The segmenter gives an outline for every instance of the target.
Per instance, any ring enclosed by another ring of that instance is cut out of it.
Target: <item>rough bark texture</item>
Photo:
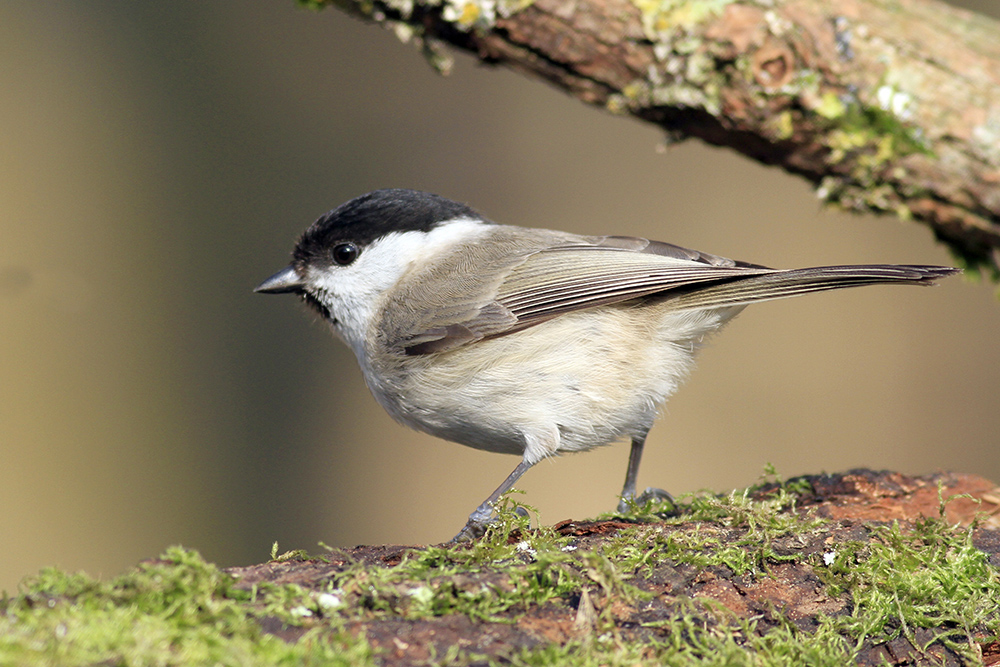
[[[450,664],[518,663],[517,652],[591,641],[599,634],[627,644],[691,640],[666,624],[686,614],[697,627],[729,627],[710,611],[715,606],[750,624],[737,627],[735,644],[751,650],[752,634],[762,638],[780,626],[804,635],[816,632],[825,618],[850,618],[861,603],[856,591],[831,584],[827,571],[831,554],[854,548],[860,563],[873,557],[872,544],[892,542],[892,534],[905,537],[926,517],[943,518],[943,525],[967,525],[978,520],[967,549],[988,555],[988,571],[1000,566],[999,500],[994,484],[973,475],[941,474],[913,478],[896,473],[857,470],[842,474],[804,477],[807,489],[790,511],[793,516],[824,519],[816,529],[785,533],[769,542],[766,555],[752,573],[738,574],[729,566],[687,564],[667,559],[648,569],[639,568],[626,582],[643,596],[620,594],[591,570],[594,559],[581,565],[593,585],[539,604],[520,605],[488,620],[457,612],[407,618],[417,587],[451,591],[456,597],[484,590],[507,591],[513,586],[509,568],[520,565],[516,559],[450,573],[397,582],[388,594],[376,595],[371,573],[349,575],[363,580],[358,588],[341,591],[348,605],[338,612],[351,619],[345,626],[350,633],[365,636],[375,650],[376,663],[394,666],[436,664],[446,655]],[[940,627],[910,627],[898,620],[892,633],[869,637],[853,655],[859,665],[1000,664],[1000,645],[985,627],[961,629],[958,649],[941,639],[956,631],[955,623],[943,620]],[[265,584],[295,584],[318,591],[358,566],[391,569],[426,547],[376,546],[331,551],[327,560],[304,559],[229,569],[239,587],[250,588]],[[573,551],[596,554],[615,554],[615,537],[639,525],[632,521],[563,521],[554,527],[559,534],[571,537]],[[715,549],[744,547],[750,526],[692,520],[670,524],[641,524],[666,541],[692,536],[719,538]],[[310,631],[309,626],[289,627],[276,620],[264,629],[293,643]],[[934,584],[931,600],[956,594],[944,583]],[[764,500],[778,487],[760,487],[752,496]],[[692,615],[691,600],[709,602]],[[636,548],[646,548],[641,539],[635,539]],[[896,534],[889,529],[894,524],[903,528]]]
[[[932,0],[455,0],[303,0],[318,7],[329,3],[391,27],[404,37],[415,36],[432,53],[441,42],[475,54],[484,62],[503,64],[543,79],[586,102],[659,125],[673,138],[699,137],[708,143],[730,147],[766,164],[778,165],[815,183],[820,197],[833,206],[860,212],[887,212],[924,222],[968,265],[997,273],[1000,262],[1000,23]]]

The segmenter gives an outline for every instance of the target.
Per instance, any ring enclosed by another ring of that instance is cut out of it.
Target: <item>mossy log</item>
[[[498,520],[481,540],[459,545],[330,548],[319,558],[292,551],[261,565],[221,569],[178,547],[108,583],[51,570],[25,582],[19,595],[0,601],[0,664],[172,664],[499,665],[754,665],[785,664],[1000,665],[1000,495],[992,483],[973,475],[941,474],[918,477],[859,470],[769,483],[724,495],[702,494],[680,499],[676,505],[636,507],[633,513],[531,529],[508,498]]]

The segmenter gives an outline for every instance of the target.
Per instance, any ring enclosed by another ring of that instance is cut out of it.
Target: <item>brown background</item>
[[[20,578],[50,564],[107,576],[179,542],[225,565],[265,560],[274,539],[283,549],[385,542],[432,542],[449,538],[517,461],[407,432],[390,421],[367,394],[352,356],[293,299],[251,295],[252,286],[284,264],[296,236],[313,218],[346,199],[379,186],[417,187],[469,202],[497,221],[594,233],[638,234],[774,266],[859,262],[951,262],[923,227],[822,211],[806,183],[724,151],[689,142],[663,151],[657,130],[580,105],[541,84],[459,58],[453,77],[440,78],[393,36],[332,11],[315,14],[284,0],[265,2],[82,3],[67,1],[0,4],[0,491],[0,589],[13,591]],[[772,462],[784,476],[868,465],[917,473],[949,468],[1000,479],[996,437],[1000,429],[1000,310],[991,287],[951,280],[935,290],[871,288],[753,306],[704,352],[698,369],[651,434],[640,482],[679,492],[747,486]],[[611,509],[623,477],[628,447],[620,446],[541,463],[520,484],[548,523]],[[965,4],[1000,16],[995,1]]]

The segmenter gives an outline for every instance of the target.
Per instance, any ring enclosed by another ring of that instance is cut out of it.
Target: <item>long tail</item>
[[[880,284],[932,285],[938,280],[961,270],[948,267],[916,265],[848,265],[782,270],[744,277],[732,277],[711,285],[702,284],[695,286],[688,292],[677,297],[676,306],[681,309],[694,309],[743,305],[753,302],[797,296],[803,294],[834,289]]]

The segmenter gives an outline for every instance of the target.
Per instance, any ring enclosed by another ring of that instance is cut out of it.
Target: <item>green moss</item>
[[[817,533],[827,522],[816,517],[802,516],[795,512],[799,495],[810,490],[803,480],[787,483],[779,482],[763,497],[752,497],[755,488],[732,492],[725,496],[707,493],[686,495],[674,503],[650,504],[633,508],[629,516],[646,520],[659,519],[662,523],[638,526],[623,531],[610,540],[606,553],[617,560],[628,572],[647,572],[666,562],[693,565],[699,567],[726,566],[738,575],[766,572],[768,563],[800,560],[800,556],[779,554],[774,547],[775,540],[791,536],[805,536]],[[773,469],[767,473],[773,477]]]
[[[294,645],[262,632],[259,619],[273,615],[295,625],[292,609],[309,601],[309,595],[296,587],[270,587],[258,591],[256,604],[250,604],[255,594],[235,588],[233,578],[202,559],[196,552],[172,548],[158,561],[144,564],[107,584],[84,575],[47,570],[22,585],[21,594],[0,602],[0,665],[193,665],[197,664],[236,665],[308,664],[351,665],[373,664],[367,644],[338,633],[308,633]]]
[[[990,565],[986,555],[972,545],[972,528],[950,527],[940,518],[919,520],[912,531],[904,531],[898,523],[875,529],[876,540],[868,544],[851,543],[838,546],[834,563],[817,569],[832,594],[849,591],[853,602],[852,614],[831,621],[839,631],[856,639],[858,647],[864,641],[879,643],[903,636],[920,649],[932,642],[939,642],[973,662],[982,661],[977,651],[978,638],[997,638],[1000,631],[1000,573]],[[915,629],[931,629],[935,632],[929,640],[917,641]]]
[[[779,627],[763,631],[754,620],[739,619],[709,600],[689,600],[670,618],[645,625],[658,633],[647,643],[621,643],[610,638],[522,652],[511,661],[516,665],[835,665],[854,664],[861,649],[903,637],[923,652],[933,643],[944,645],[973,665],[981,662],[980,644],[996,640],[1000,631],[1000,574],[972,543],[972,528],[950,526],[941,517],[921,520],[909,531],[898,525],[873,528],[875,541],[836,543],[827,554],[830,564],[812,563],[826,585],[826,596],[850,595],[849,615],[820,617],[814,632],[806,632],[777,616]],[[645,525],[622,531],[609,544],[604,553],[621,571],[642,574],[667,561],[698,566],[725,565],[737,572],[761,572],[760,565],[790,558],[777,556],[768,546],[773,537],[812,534],[823,529],[823,521],[788,519],[796,493],[802,490],[800,483],[779,486],[769,497],[759,501],[748,500],[748,493],[736,493],[726,497],[696,496],[681,504],[671,521],[700,522],[693,531],[672,534],[663,525]],[[744,528],[743,550],[756,556],[736,555],[732,543],[717,540],[710,524]],[[933,633],[918,640],[917,629],[931,629]],[[648,505],[638,510],[642,516],[658,510]],[[793,560],[808,561],[809,556],[795,556]]]
[[[105,584],[84,575],[47,570],[23,585],[19,595],[0,601],[0,664],[77,664],[238,665],[297,664],[371,665],[378,656],[365,642],[344,634],[344,625],[462,614],[474,620],[513,623],[542,605],[564,613],[577,607],[578,636],[568,644],[544,645],[504,657],[504,665],[839,665],[852,663],[868,647],[903,637],[922,650],[936,641],[975,663],[979,643],[1000,633],[1000,575],[972,542],[972,529],[949,526],[940,516],[913,525],[871,526],[872,540],[849,542],[835,538],[836,524],[818,519],[799,508],[801,495],[812,491],[805,479],[781,482],[769,470],[769,484],[721,496],[705,493],[683,497],[676,503],[644,504],[617,518],[635,523],[595,542],[560,535],[547,528],[533,529],[509,495],[483,538],[470,543],[414,549],[393,567],[356,562],[309,590],[295,585],[237,588],[235,579],[191,552],[174,547],[163,556]],[[664,593],[647,582],[661,568],[727,568],[747,581],[765,580],[776,563],[790,563],[820,577],[823,598],[849,600],[840,615],[816,617],[807,631],[786,619],[779,609],[745,620],[711,600]],[[295,643],[287,643],[261,630],[264,619],[275,619],[302,634]],[[457,648],[431,662],[462,665],[485,660]],[[275,544],[271,560],[276,564],[303,559],[301,551],[279,555]],[[624,630],[621,619],[632,619],[632,630]]]
[[[836,97],[828,91],[813,110],[821,119],[820,127],[824,143],[829,150],[826,160],[831,165],[841,165],[840,172],[848,165],[850,170],[842,175],[825,177],[816,193],[828,204],[846,210],[895,214],[905,220],[912,218],[912,212],[904,202],[924,195],[912,186],[906,186],[905,173],[900,165],[901,158],[915,153],[933,157],[933,153],[918,128],[907,123],[905,117],[909,114],[905,95],[891,90],[888,86],[881,86],[880,94],[889,108]]]
[[[831,119],[837,121],[835,128],[830,135],[829,144],[833,151],[830,160],[834,163],[842,161],[847,153],[857,148],[866,147],[874,149],[870,152],[872,159],[865,167],[874,168],[905,155],[916,153],[932,156],[932,152],[920,136],[916,128],[909,126],[890,112],[874,106],[863,106],[859,104],[852,104],[843,107],[842,111]]]
[[[363,564],[352,566],[335,577],[332,585],[344,595],[352,614],[359,618],[400,617],[412,619],[458,613],[480,620],[508,621],[510,611],[568,596],[579,590],[584,577],[567,566],[570,556],[563,548],[570,541],[546,528],[528,531],[528,517],[516,512],[518,506],[508,493],[498,506],[498,520],[489,526],[483,538],[465,544],[429,547],[409,552],[398,566],[390,568],[373,567]],[[499,570],[503,576],[489,576]]]
[[[663,665],[678,665],[704,667],[797,667],[803,665],[814,667],[842,667],[853,662],[853,653],[848,642],[829,625],[823,625],[814,633],[803,632],[788,622],[766,632],[760,630],[757,620],[738,619],[727,610],[708,600],[693,600],[681,605],[677,614],[671,618],[645,625],[656,634],[647,642],[624,642],[610,634],[561,646],[553,645],[523,651],[511,657],[508,663],[520,667],[639,667]]]
[[[615,554],[628,552],[632,555],[622,560],[630,564],[637,560],[653,566],[667,560],[699,566],[727,565],[737,574],[745,574],[760,567],[767,561],[780,562],[790,558],[776,554],[772,545],[777,538],[815,534],[827,524],[826,520],[796,512],[799,497],[813,490],[805,479],[785,481],[780,479],[771,466],[767,466],[759,485],[721,495],[707,492],[685,495],[674,501],[652,501],[642,505],[631,504],[627,517],[647,522],[656,521],[657,525],[638,526],[624,531],[610,541],[608,550]],[[641,544],[655,545],[656,559],[635,550]],[[608,513],[605,518],[619,516]]]

